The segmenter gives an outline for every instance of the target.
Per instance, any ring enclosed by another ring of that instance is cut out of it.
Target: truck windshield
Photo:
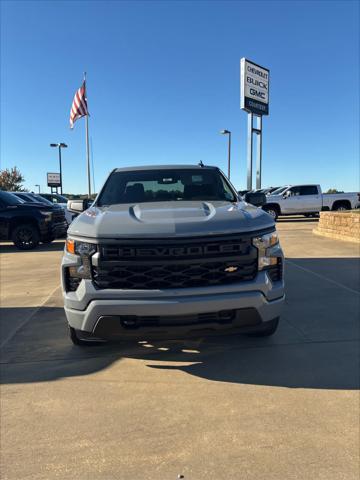
[[[150,170],[128,171],[116,171],[111,174],[99,196],[97,204],[99,206],[118,204],[152,202],[173,201],[197,201],[201,200],[220,201],[228,201],[232,202],[236,201],[236,197],[230,186],[219,170],[213,168],[193,169],[187,169]]]
[[[67,203],[68,199],[65,197],[59,194],[56,194],[55,198],[57,199],[57,203]]]
[[[47,199],[38,194],[31,194],[31,198],[32,197],[34,202],[41,203],[42,203],[49,206],[53,206],[53,203]]]
[[[280,194],[288,188],[290,187],[288,186],[283,186],[285,187],[280,187],[277,189],[271,192],[271,195],[278,195]]]
[[[0,199],[5,205],[10,206],[24,204],[25,202],[12,193],[8,192],[1,191],[0,194]]]

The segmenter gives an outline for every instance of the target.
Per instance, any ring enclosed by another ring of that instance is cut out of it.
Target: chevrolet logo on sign
[[[238,267],[234,266],[230,266],[226,268],[225,267],[224,271],[227,272],[231,273],[237,271],[238,269]]]

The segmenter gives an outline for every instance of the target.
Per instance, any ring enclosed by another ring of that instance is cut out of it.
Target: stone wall
[[[350,241],[360,243],[360,209],[351,211],[335,212],[321,212],[317,228],[313,230],[313,233],[331,238],[347,241]]]

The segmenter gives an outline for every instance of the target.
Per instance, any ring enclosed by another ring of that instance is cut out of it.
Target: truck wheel
[[[257,337],[265,337],[273,335],[276,331],[278,327],[279,321],[279,317],[276,318],[270,321],[266,322],[266,328],[262,329],[257,332],[255,332],[248,334],[248,336]]]
[[[337,204],[336,204],[333,210],[338,211],[344,211],[349,210],[349,208],[347,204],[345,203],[339,203]]]
[[[39,233],[36,227],[30,224],[22,224],[15,227],[12,233],[12,240],[15,245],[18,249],[25,250],[30,250],[35,248],[38,246],[40,239]]]
[[[88,339],[81,338],[78,332],[74,328],[69,325],[68,324],[69,332],[69,336],[73,344],[77,346],[97,346],[102,344],[106,342],[95,339],[92,341],[90,336]]]
[[[263,210],[273,217],[274,220],[276,221],[278,217],[279,213],[277,208],[272,206],[266,206],[266,205],[262,207]]]

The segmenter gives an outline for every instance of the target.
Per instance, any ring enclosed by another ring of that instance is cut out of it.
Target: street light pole
[[[64,143],[62,142],[57,144],[53,143],[49,145],[52,147],[58,147],[59,152],[59,156],[60,180],[60,192],[62,195],[63,191],[62,186],[63,186],[62,181],[62,165],[61,152],[61,148],[65,148],[69,147]]]
[[[40,185],[39,184],[35,184],[35,187],[38,187],[38,192],[40,195]]]
[[[59,143],[59,165],[60,171],[59,169],[60,173],[60,190],[61,196],[63,192],[62,187],[62,170],[61,153],[61,147]]]
[[[227,130],[222,130],[220,133],[224,135],[228,135],[228,176],[227,174],[229,181],[230,179],[231,161],[231,131]]]

